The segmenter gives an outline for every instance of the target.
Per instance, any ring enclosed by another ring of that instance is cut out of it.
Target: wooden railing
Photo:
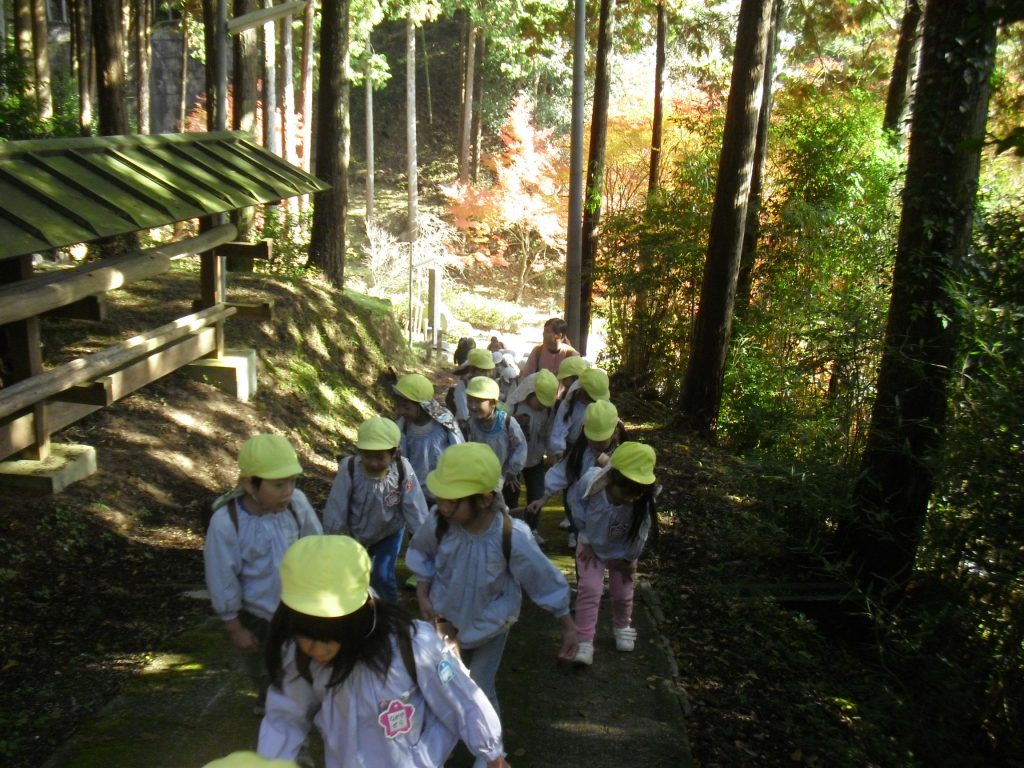
[[[8,370],[4,370],[4,386],[0,391],[0,461],[23,451],[26,459],[45,459],[49,455],[51,434],[198,358],[223,355],[223,322],[238,310],[224,303],[223,260],[214,249],[231,241],[238,234],[233,224],[222,224],[192,238],[48,274],[32,274],[30,257],[22,256],[0,261],[0,330],[5,334]],[[104,349],[48,369],[43,369],[39,318],[43,313],[61,311],[75,316],[74,307],[85,308],[103,294],[137,280],[154,277],[169,270],[174,259],[202,253],[202,263],[197,312]]]

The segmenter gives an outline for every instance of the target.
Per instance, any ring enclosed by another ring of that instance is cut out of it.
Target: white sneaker
[[[575,550],[577,546],[577,535],[574,533],[569,533],[567,539],[567,545],[570,550]]]
[[[533,530],[532,532],[535,542],[540,546],[545,544],[545,540],[540,534],[537,530]]]
[[[578,666],[591,666],[593,662],[594,647],[592,642],[580,642],[574,658],[573,663]]]
[[[617,650],[621,652],[634,652],[637,633],[636,629],[632,627],[616,628],[613,629]]]
[[[570,527],[570,523],[567,518],[563,517],[559,523],[559,527],[564,530],[566,530]]]

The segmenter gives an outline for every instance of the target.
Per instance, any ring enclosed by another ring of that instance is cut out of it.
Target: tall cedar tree
[[[963,270],[970,240],[989,96],[989,81],[995,61],[997,29],[1008,6],[988,0],[960,0],[956,2],[929,2],[925,11],[921,66],[912,112],[912,129],[890,305],[874,406],[860,475],[854,489],[852,517],[842,522],[837,531],[840,550],[863,588],[897,597],[911,574],[929,503],[946,423],[948,386],[958,340],[957,304],[951,287]],[[1015,18],[1019,20],[1024,3],[1016,2]]]
[[[699,307],[694,326],[694,336],[680,403],[684,423],[705,436],[711,436],[719,413],[748,201],[762,93],[766,54],[771,25],[773,0],[743,0],[740,8],[733,67],[711,224]]]
[[[332,284],[340,288],[344,283],[346,236],[346,220],[348,204],[348,172],[350,132],[348,102],[349,98],[348,63],[349,23],[349,0],[337,0],[323,3],[320,31],[320,71],[317,98],[316,151],[316,176],[330,184],[329,188],[315,194],[309,263],[322,271]]]
[[[592,298],[597,249],[597,232],[601,217],[605,152],[608,128],[607,123],[611,73],[611,55],[614,36],[614,22],[615,0],[601,0],[600,6],[593,103],[585,198],[581,231],[580,293],[578,338],[574,339],[575,345],[581,354],[585,354],[592,313]]]

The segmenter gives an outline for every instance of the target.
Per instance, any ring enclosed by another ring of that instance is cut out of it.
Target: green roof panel
[[[196,217],[212,215],[328,189],[326,184],[254,143],[250,135],[240,132],[216,132],[33,140],[0,144],[0,259],[160,226]]]

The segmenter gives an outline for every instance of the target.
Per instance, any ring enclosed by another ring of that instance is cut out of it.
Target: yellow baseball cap
[[[498,400],[500,396],[500,389],[496,380],[487,376],[479,376],[471,378],[467,385],[466,392],[467,396],[490,400]]]
[[[484,348],[475,348],[469,352],[466,364],[473,367],[484,370],[491,370],[496,366],[491,352]]]
[[[615,430],[619,420],[617,409],[609,400],[598,400],[588,405],[584,414],[583,430],[586,438],[596,441],[604,441],[611,437]]]
[[[270,480],[287,478],[301,474],[302,470],[295,451],[287,439],[279,435],[269,434],[259,434],[251,437],[244,442],[239,452],[238,461],[240,475],[244,477],[257,477]]]
[[[558,380],[554,374],[548,369],[542,369],[535,374],[534,383],[534,392],[539,402],[545,407],[549,407],[554,404],[559,384]]]
[[[328,618],[339,618],[353,613],[365,604],[369,595],[371,561],[365,548],[353,538],[341,535],[314,535],[301,538],[291,545],[285,553],[280,567],[281,601],[291,609],[309,616]]]
[[[450,446],[439,457],[436,468],[427,475],[426,481],[428,489],[436,498],[450,500],[462,499],[478,494],[494,491],[501,476],[501,465],[493,450],[488,445],[481,443],[463,443]]]
[[[583,357],[578,355],[574,355],[564,358],[561,362],[558,368],[557,379],[560,380],[573,376],[578,376],[590,366]]]
[[[398,379],[393,388],[395,392],[404,398],[419,403],[429,401],[434,398],[434,388],[430,380],[421,374],[414,373],[404,375]]]
[[[580,386],[594,401],[610,399],[609,381],[608,374],[603,370],[599,368],[588,368],[579,374],[579,380]]]
[[[370,417],[359,426],[357,433],[356,447],[361,450],[391,450],[397,447],[401,440],[401,433],[396,423],[387,417]]]
[[[651,446],[636,442],[628,441],[621,444],[611,456],[610,464],[624,476],[637,483],[644,485],[651,485],[655,483],[654,469],[656,461],[656,452]]]
[[[291,761],[279,760],[274,760],[262,757],[258,753],[250,751],[238,751],[224,757],[208,763],[203,768],[297,768],[297,764]]]

